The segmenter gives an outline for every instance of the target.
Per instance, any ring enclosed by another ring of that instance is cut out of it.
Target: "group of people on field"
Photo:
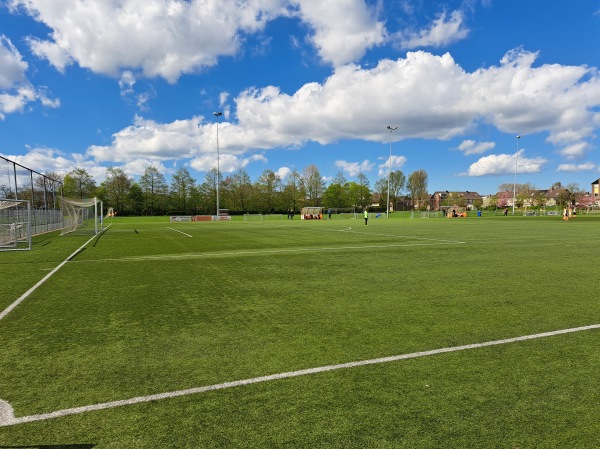
[[[577,215],[576,209],[573,205],[573,207],[565,207],[563,211],[563,219],[564,221],[568,221],[570,217],[573,218]]]

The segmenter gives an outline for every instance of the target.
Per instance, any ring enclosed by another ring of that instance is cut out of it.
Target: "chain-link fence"
[[[32,234],[35,235],[63,228],[63,216],[60,203],[62,195],[62,182],[51,178],[0,156],[0,199],[29,201],[31,205]]]

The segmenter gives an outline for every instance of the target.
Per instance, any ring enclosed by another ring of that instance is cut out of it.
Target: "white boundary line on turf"
[[[193,238],[193,236],[176,229],[175,228],[167,227],[167,229],[172,230],[176,232],[178,232],[190,238]]]
[[[595,329],[600,329],[600,324],[578,327],[504,339],[452,347],[379,358],[318,367],[234,381],[194,388],[126,399],[60,410],[52,412],[15,418],[13,410],[8,402],[0,400],[0,427],[50,419],[125,406],[190,395],[277,380],[290,378],[343,369],[384,363],[465,350],[505,344]]]
[[[85,246],[98,237],[112,225],[112,223],[105,228],[99,233],[87,241],[85,243],[45,276],[37,283],[0,313],[0,321],[3,319],[22,302],[26,299],[36,290],[42,285],[53,275],[68,262],[71,260],[80,252],[85,248]]]
[[[411,236],[391,234],[387,234],[367,232],[354,230],[350,227],[347,227],[343,229],[323,229],[323,231],[344,232],[373,236],[385,237],[396,238],[403,238],[413,240],[420,240],[437,242],[448,243],[465,243],[460,241],[442,239],[438,239],[422,237]]]
[[[334,247],[301,248],[249,251],[232,251],[199,253],[175,254],[124,257],[120,258],[110,258],[94,260],[79,261],[76,263],[98,263],[110,261],[117,261],[121,262],[134,261],[174,260],[196,259],[203,258],[231,256],[260,256],[264,255],[285,253],[337,251],[371,249],[380,249],[406,247],[451,245],[466,244],[466,242],[452,241],[442,242],[444,241],[434,242],[427,243],[416,243],[373,245]]]

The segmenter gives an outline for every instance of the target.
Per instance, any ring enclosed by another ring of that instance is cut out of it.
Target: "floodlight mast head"
[[[213,112],[213,115],[216,117],[220,117],[222,114],[223,113],[219,111],[217,112]]]

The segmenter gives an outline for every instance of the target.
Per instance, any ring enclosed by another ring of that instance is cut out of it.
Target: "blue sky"
[[[315,164],[327,182],[341,171],[349,181],[362,172],[372,183],[387,175],[392,138],[391,167],[407,174],[423,168],[429,175],[429,190],[466,190],[492,194],[501,183],[513,183],[517,166],[517,181],[548,189],[553,182],[576,183],[585,190],[600,176],[600,160],[596,135],[600,126],[600,0],[577,2],[537,0],[469,0],[455,1],[397,0],[106,0],[102,1],[0,0],[0,154],[36,170],[64,173],[81,166],[101,182],[107,166],[121,167],[136,178],[152,163],[169,176],[184,165],[199,183],[217,163],[215,111],[223,111],[219,126],[220,165],[223,177],[243,167],[254,181],[267,168],[285,178],[290,171]],[[386,126],[399,127],[390,134]]]

